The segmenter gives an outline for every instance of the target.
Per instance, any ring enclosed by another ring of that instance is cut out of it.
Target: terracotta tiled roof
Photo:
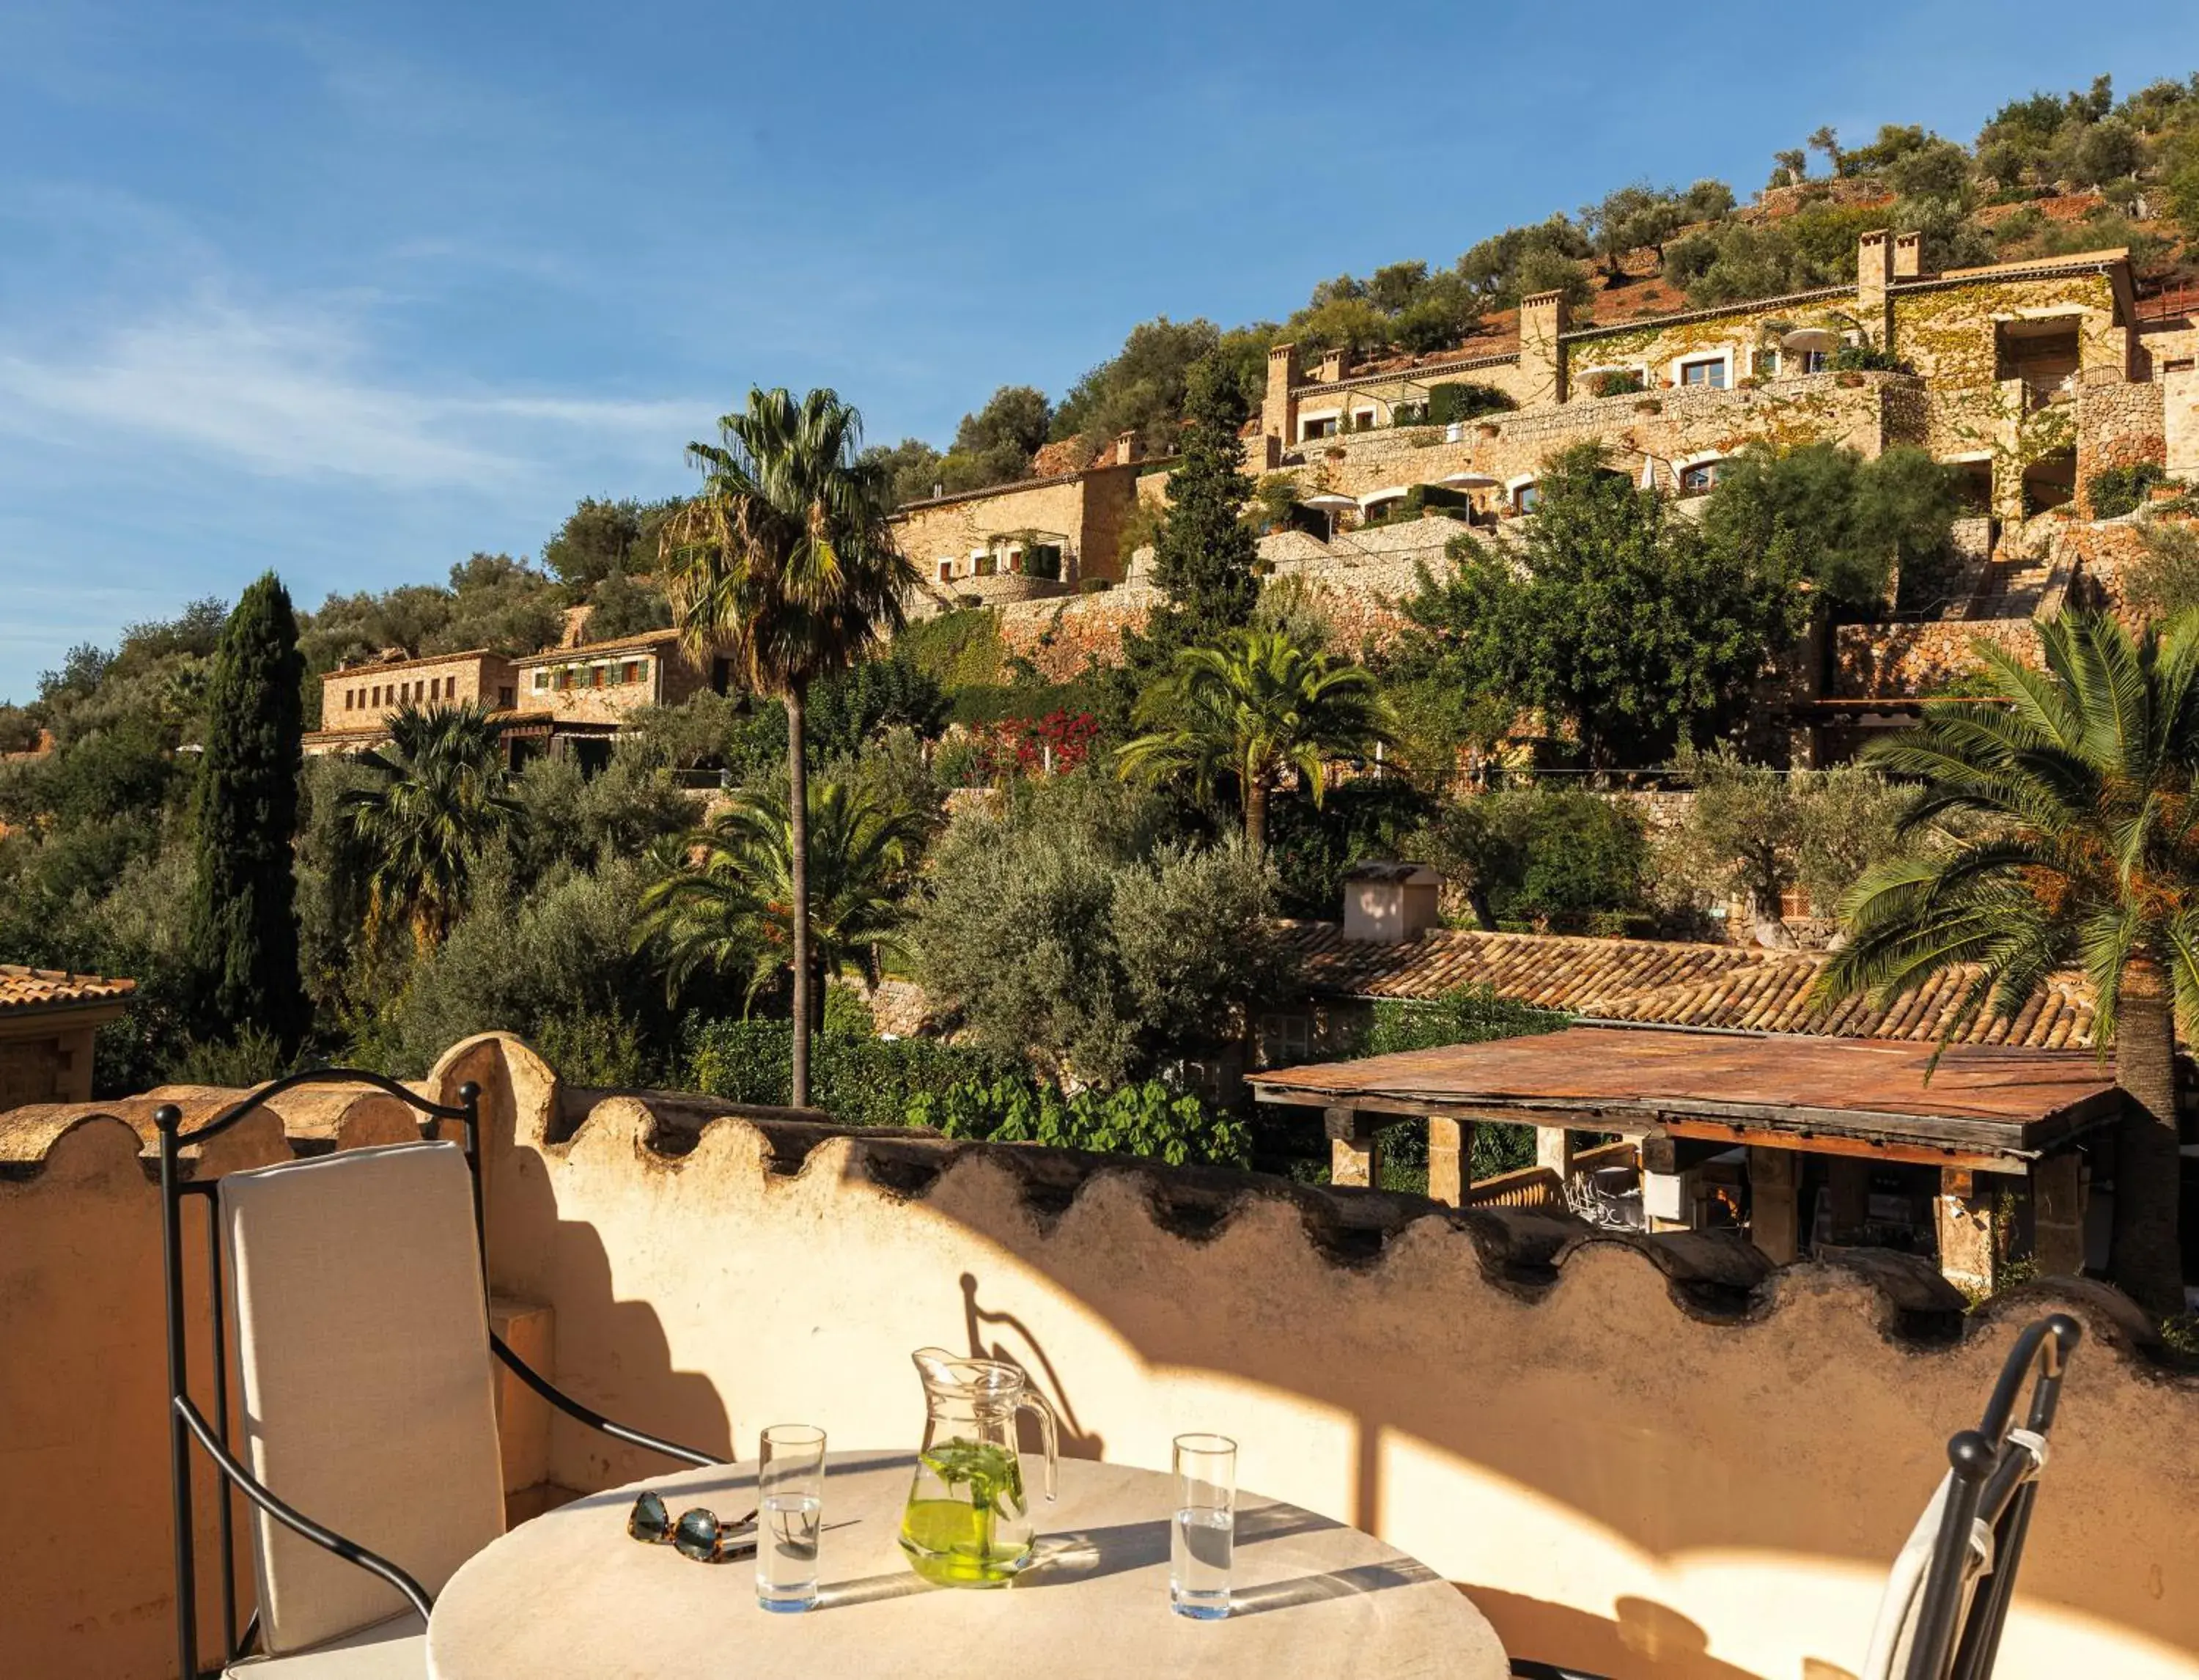
[[[1438,930],[1402,944],[1345,941],[1335,923],[1297,922],[1286,925],[1319,995],[1430,1000],[1463,984],[1486,983],[1504,997],[1597,1019],[1922,1041],[1935,1040],[1965,984],[1962,974],[1949,975],[1881,1010],[1860,997],[1826,1012],[1808,1000],[1823,955],[1716,945]],[[2091,1046],[2092,992],[2079,975],[2054,976],[2010,1026],[1991,1019],[1975,1024],[1960,1041],[2052,1048]]]
[[[137,982],[125,978],[112,979],[60,971],[40,970],[15,965],[0,964],[0,1013],[78,1006],[125,1000],[134,992]]]

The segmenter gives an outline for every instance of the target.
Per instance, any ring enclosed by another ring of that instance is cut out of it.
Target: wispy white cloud
[[[252,310],[211,300],[160,312],[56,355],[0,348],[0,428],[99,449],[151,440],[276,478],[345,478],[394,488],[528,481],[575,453],[615,456],[676,447],[709,406],[707,401],[638,400],[540,390],[420,386],[374,369],[370,347],[353,320],[336,312]]]

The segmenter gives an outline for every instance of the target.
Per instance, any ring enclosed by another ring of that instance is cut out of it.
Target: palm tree
[[[796,919],[792,917],[794,831],[786,796],[775,790],[744,792],[712,822],[675,842],[677,859],[644,889],[638,942],[662,953],[669,994],[701,971],[721,973],[745,965],[750,999],[773,985],[790,963]],[[919,812],[891,805],[868,789],[825,779],[808,785],[809,960],[819,984],[809,995],[822,1002],[822,979],[853,969],[874,982],[878,954],[896,951],[903,917],[896,895],[922,844],[926,823]]]
[[[2103,1046],[2112,1037],[2116,1076],[2126,1099],[2119,1144],[2112,1275],[2136,1300],[2164,1315],[2184,1310],[2176,1224],[2179,1170],[2174,1082],[2175,1027],[2199,1027],[2199,612],[2137,636],[2108,615],[2071,611],[2037,628],[2046,669],[2034,672],[1982,640],[1977,648],[2006,698],[1936,705],[1920,726],[1875,745],[1871,757],[1881,768],[1924,784],[1906,827],[1957,818],[1945,845],[1868,872],[1842,905],[1852,938],[1829,962],[1820,984],[1827,998],[1867,989],[1884,1000],[1951,968],[1971,975],[1946,1035],[1963,1033],[1986,1012],[2012,1019],[2054,969],[2081,965],[2096,989],[2096,1032]]]
[[[500,743],[501,730],[487,709],[476,705],[407,707],[388,716],[389,745],[361,755],[360,762],[380,777],[379,785],[347,790],[338,802],[348,813],[353,837],[369,860],[368,927],[372,935],[400,916],[410,921],[417,950],[427,951],[440,943],[464,907],[474,861],[485,843],[515,825],[523,808],[507,794],[509,779]]]
[[[691,444],[688,458],[705,474],[703,489],[665,524],[659,551],[676,621],[691,656],[724,650],[751,691],[780,697],[787,712],[791,817],[790,890],[794,1000],[791,1096],[796,1106],[808,1104],[811,976],[805,708],[811,681],[853,663],[870,645],[904,626],[903,598],[917,579],[892,540],[890,476],[882,463],[860,460],[860,416],[829,389],[813,390],[798,400],[785,389],[751,389],[745,411],[721,417],[720,444]]]
[[[1170,674],[1140,697],[1133,716],[1146,732],[1121,749],[1120,773],[1156,781],[1181,776],[1204,798],[1224,773],[1235,777],[1242,797],[1247,843],[1257,855],[1264,846],[1270,792],[1283,769],[1295,767],[1318,806],[1325,792],[1330,761],[1361,755],[1392,739],[1392,719],[1370,672],[1307,648],[1285,630],[1234,631],[1218,645],[1180,650]]]

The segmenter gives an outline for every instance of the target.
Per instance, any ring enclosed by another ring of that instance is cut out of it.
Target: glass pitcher
[[[1034,1532],[1017,1442],[1017,1415],[1027,1409],[1038,1417],[1044,1454],[1044,1492],[1049,1503],[1056,1498],[1058,1447],[1055,1415],[1015,1366],[926,1348],[913,1354],[926,1395],[927,1420],[901,1529],[900,1543],[918,1576],[937,1585],[990,1588],[1006,1584],[1032,1560]]]

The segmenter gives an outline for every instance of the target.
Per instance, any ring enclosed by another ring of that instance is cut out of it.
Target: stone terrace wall
[[[1059,1407],[1070,1452],[1163,1467],[1173,1432],[1220,1428],[1242,1441],[1244,1484],[1371,1528],[1461,1584],[1515,1652],[1632,1680],[1833,1680],[1858,1668],[1885,1567],[1944,1466],[1945,1438],[1974,1420],[2016,1327],[2053,1304],[2075,1310],[2090,1333],[2071,1377],[1999,1672],[2006,1679],[2199,1677],[2199,1562],[2188,1541],[2199,1495],[2199,1383],[2155,1374],[2132,1349],[2120,1298],[2097,1288],[2011,1297],[1966,1320],[1945,1287],[1899,1262],[1769,1269],[1752,1249],[1693,1235],[1620,1240],[1525,1212],[1453,1212],[1415,1199],[891,1134],[860,1135],[683,1097],[569,1090],[515,1041],[488,1037],[453,1049],[427,1082],[446,1095],[464,1077],[484,1084],[493,1289],[554,1321],[553,1374],[585,1403],[704,1447],[745,1452],[764,1422],[814,1418],[844,1445],[907,1448],[921,1420],[908,1350],[934,1341],[1020,1360]],[[164,1672],[167,1630],[155,1195],[143,1167],[143,1099],[117,1119],[69,1110],[0,1122],[0,1346],[33,1352],[1,1366],[1,1645],[15,1672],[133,1680]],[[544,1449],[553,1481],[586,1490],[648,1473],[651,1462],[560,1422]],[[317,1117],[323,1143],[380,1141],[401,1123],[387,1105]],[[271,1115],[232,1135],[207,1173],[280,1157],[287,1146]]]
[[[1887,440],[1889,408],[1914,407],[1918,381],[1893,373],[1827,374],[1777,379],[1759,388],[1666,390],[1609,398],[1578,397],[1568,403],[1484,417],[1464,426],[1460,441],[1448,442],[1443,427],[1403,428],[1309,440],[1284,458],[1301,482],[1357,496],[1394,485],[1435,481],[1454,471],[1469,468],[1506,480],[1537,472],[1547,457],[1576,443],[1597,440],[1619,452],[1645,452],[1663,460],[1730,453],[1756,440],[1782,446],[1823,439],[1875,457]]]

